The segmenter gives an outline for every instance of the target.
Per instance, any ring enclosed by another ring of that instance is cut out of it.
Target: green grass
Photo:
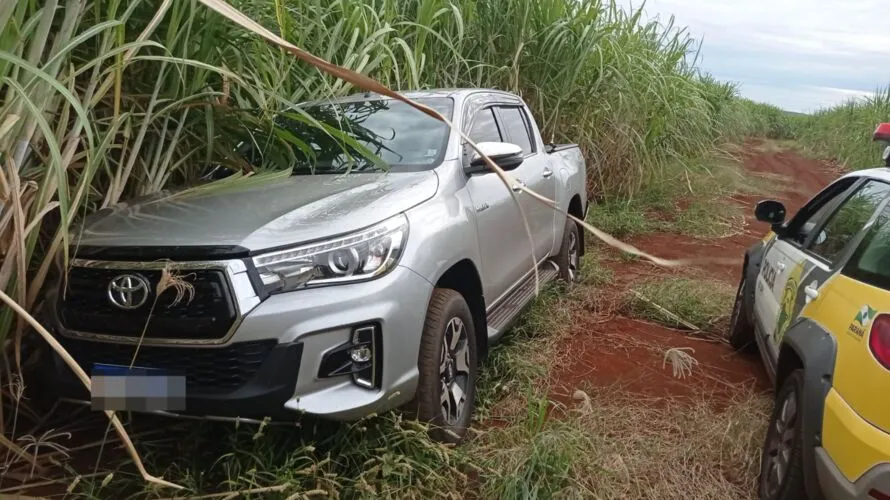
[[[878,90],[875,95],[867,98],[853,99],[839,105],[827,108],[808,116],[795,118],[792,123],[796,128],[796,139],[810,155],[835,161],[846,168],[856,170],[881,166],[881,154],[886,144],[873,142],[872,135],[878,123],[890,121],[890,86]]]
[[[725,199],[735,194],[766,194],[775,182],[742,174],[738,161],[727,153],[721,152],[698,160],[674,164],[664,171],[664,181],[650,185],[632,198],[609,199],[591,206],[587,221],[616,237],[623,238],[655,232],[667,232],[702,238],[724,237],[741,231],[744,220],[741,208]]]
[[[671,225],[672,231],[686,235],[703,238],[717,238],[724,237],[741,232],[744,228],[744,220],[741,209],[737,204],[718,200],[698,199],[693,199],[687,208],[679,213]]]
[[[286,498],[311,492],[317,498],[346,497],[454,498],[454,492],[467,488],[469,481],[467,473],[475,469],[465,451],[430,441],[424,426],[393,413],[346,425],[341,425],[303,420],[302,427],[267,427],[258,433],[256,426],[204,422],[199,425],[174,425],[168,420],[145,421],[143,425],[169,425],[164,438],[142,443],[140,449],[149,468],[185,487],[178,495],[272,487],[278,490],[254,498]],[[146,485],[123,460],[113,472],[115,479],[103,485],[105,476],[81,481],[75,490],[77,498],[138,498],[167,496]]]
[[[596,204],[591,206],[587,219],[591,224],[616,237],[621,238],[651,232],[663,227],[662,223],[646,211],[652,208],[640,202],[629,200],[616,200]]]
[[[712,331],[719,330],[731,311],[735,291],[732,286],[722,282],[696,278],[678,277],[666,277],[645,282],[635,286],[633,290],[639,294],[630,293],[627,298],[627,308],[631,315],[664,324],[671,327],[687,328],[684,322],[696,326],[699,330]]]

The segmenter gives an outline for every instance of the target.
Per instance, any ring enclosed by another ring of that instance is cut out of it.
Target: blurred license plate
[[[186,376],[170,374],[160,369],[103,364],[93,364],[91,378],[92,388],[91,401],[92,409],[100,411],[185,411]]]

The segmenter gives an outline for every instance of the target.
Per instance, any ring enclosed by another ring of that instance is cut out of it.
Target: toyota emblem
[[[125,274],[113,278],[109,283],[107,291],[108,297],[111,303],[119,308],[130,310],[138,308],[145,304],[148,299],[150,287],[148,280],[142,276],[137,274]]]

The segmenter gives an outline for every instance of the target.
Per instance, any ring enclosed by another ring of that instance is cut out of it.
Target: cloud
[[[687,26],[692,35],[703,40],[700,67],[719,78],[739,82],[744,96],[796,111],[810,111],[854,97],[869,94],[879,87],[890,83],[890,34],[881,18],[886,5],[876,0],[715,0],[708,2],[697,0],[649,0],[645,7],[646,16],[664,21],[674,14],[677,26]]]

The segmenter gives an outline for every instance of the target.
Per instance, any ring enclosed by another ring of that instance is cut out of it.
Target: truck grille
[[[186,391],[191,395],[204,395],[226,393],[236,390],[251,380],[277,344],[275,339],[237,343],[221,348],[205,348],[141,346],[134,366],[159,369],[169,374],[186,375]],[[64,339],[63,344],[85,372],[90,373],[94,363],[129,366],[132,360],[136,346]]]
[[[74,267],[69,270],[66,290],[60,300],[60,320],[66,329],[82,332],[130,337],[140,337],[145,330],[145,338],[188,339],[221,339],[227,334],[237,317],[237,310],[227,284],[225,271],[214,269],[182,270],[177,272],[195,288],[192,298],[187,293],[184,299],[175,303],[176,291],[170,287],[155,300],[155,290],[162,274],[160,270],[129,270],[97,268]],[[125,309],[111,302],[108,291],[111,281],[123,275],[142,276],[149,284],[145,303],[133,309]]]

